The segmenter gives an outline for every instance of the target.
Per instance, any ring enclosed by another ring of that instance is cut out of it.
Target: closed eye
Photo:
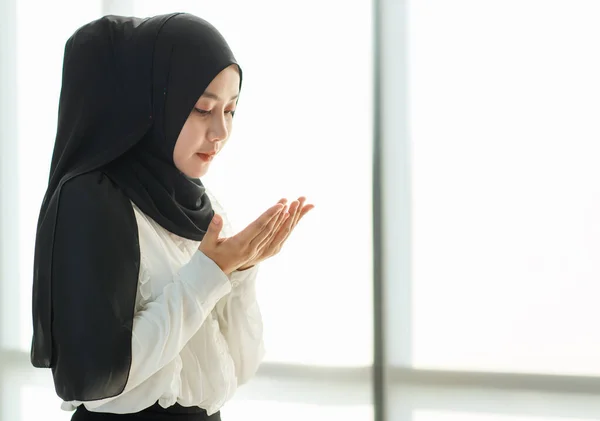
[[[195,108],[195,111],[204,116],[211,114],[211,111],[207,110],[204,110],[199,108]],[[227,114],[231,114],[232,118],[234,116],[235,112],[235,110],[230,110],[225,112]]]

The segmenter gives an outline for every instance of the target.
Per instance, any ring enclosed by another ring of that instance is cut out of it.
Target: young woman
[[[262,321],[254,290],[259,263],[276,254],[300,219],[314,207],[302,197],[287,205],[287,199],[280,200],[240,233],[234,235],[221,206],[200,181],[229,138],[243,74],[225,40],[211,24],[190,14],[171,14],[145,19],[108,16],[81,27],[66,43],[58,126],[48,187],[41,209],[37,230],[33,293],[33,337],[31,360],[36,367],[51,367],[57,395],[64,400],[63,409],[75,410],[72,420],[167,420],[220,420],[219,410],[239,386],[254,375],[263,356]],[[239,177],[244,189],[255,189],[250,177]]]

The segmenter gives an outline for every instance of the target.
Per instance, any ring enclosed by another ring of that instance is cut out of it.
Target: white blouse
[[[209,415],[215,413],[232,397],[238,386],[248,381],[256,372],[264,354],[262,317],[257,303],[255,286],[258,266],[242,271],[234,271],[229,277],[209,258],[198,249],[200,242],[182,238],[167,231],[133,205],[138,227],[141,260],[132,337],[132,361],[127,385],[122,393],[115,397],[83,403],[88,410],[97,412],[130,413],[141,411],[157,402],[165,408],[177,403],[183,406],[198,406],[207,410]],[[220,236],[230,236],[234,234],[226,214],[212,193],[207,190],[215,211],[223,217],[224,225]],[[73,401],[61,404],[63,410],[73,410],[83,402]]]

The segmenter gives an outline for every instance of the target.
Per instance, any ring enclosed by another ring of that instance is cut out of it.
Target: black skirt
[[[87,410],[83,404],[76,409],[71,421],[171,421],[175,420],[179,421],[221,421],[220,412],[208,416],[205,410],[198,407],[184,407],[176,403],[176,404],[166,409],[161,407],[157,402],[154,405],[139,412],[127,414],[120,414],[93,412]]]

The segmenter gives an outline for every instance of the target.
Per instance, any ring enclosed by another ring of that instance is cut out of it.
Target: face
[[[199,178],[207,173],[210,163],[223,148],[228,139],[231,132],[233,115],[236,105],[236,100],[239,93],[240,76],[236,65],[231,65],[219,73],[208,86],[202,95],[197,101],[192,111],[188,117],[177,139],[173,154],[174,165],[188,177]]]

